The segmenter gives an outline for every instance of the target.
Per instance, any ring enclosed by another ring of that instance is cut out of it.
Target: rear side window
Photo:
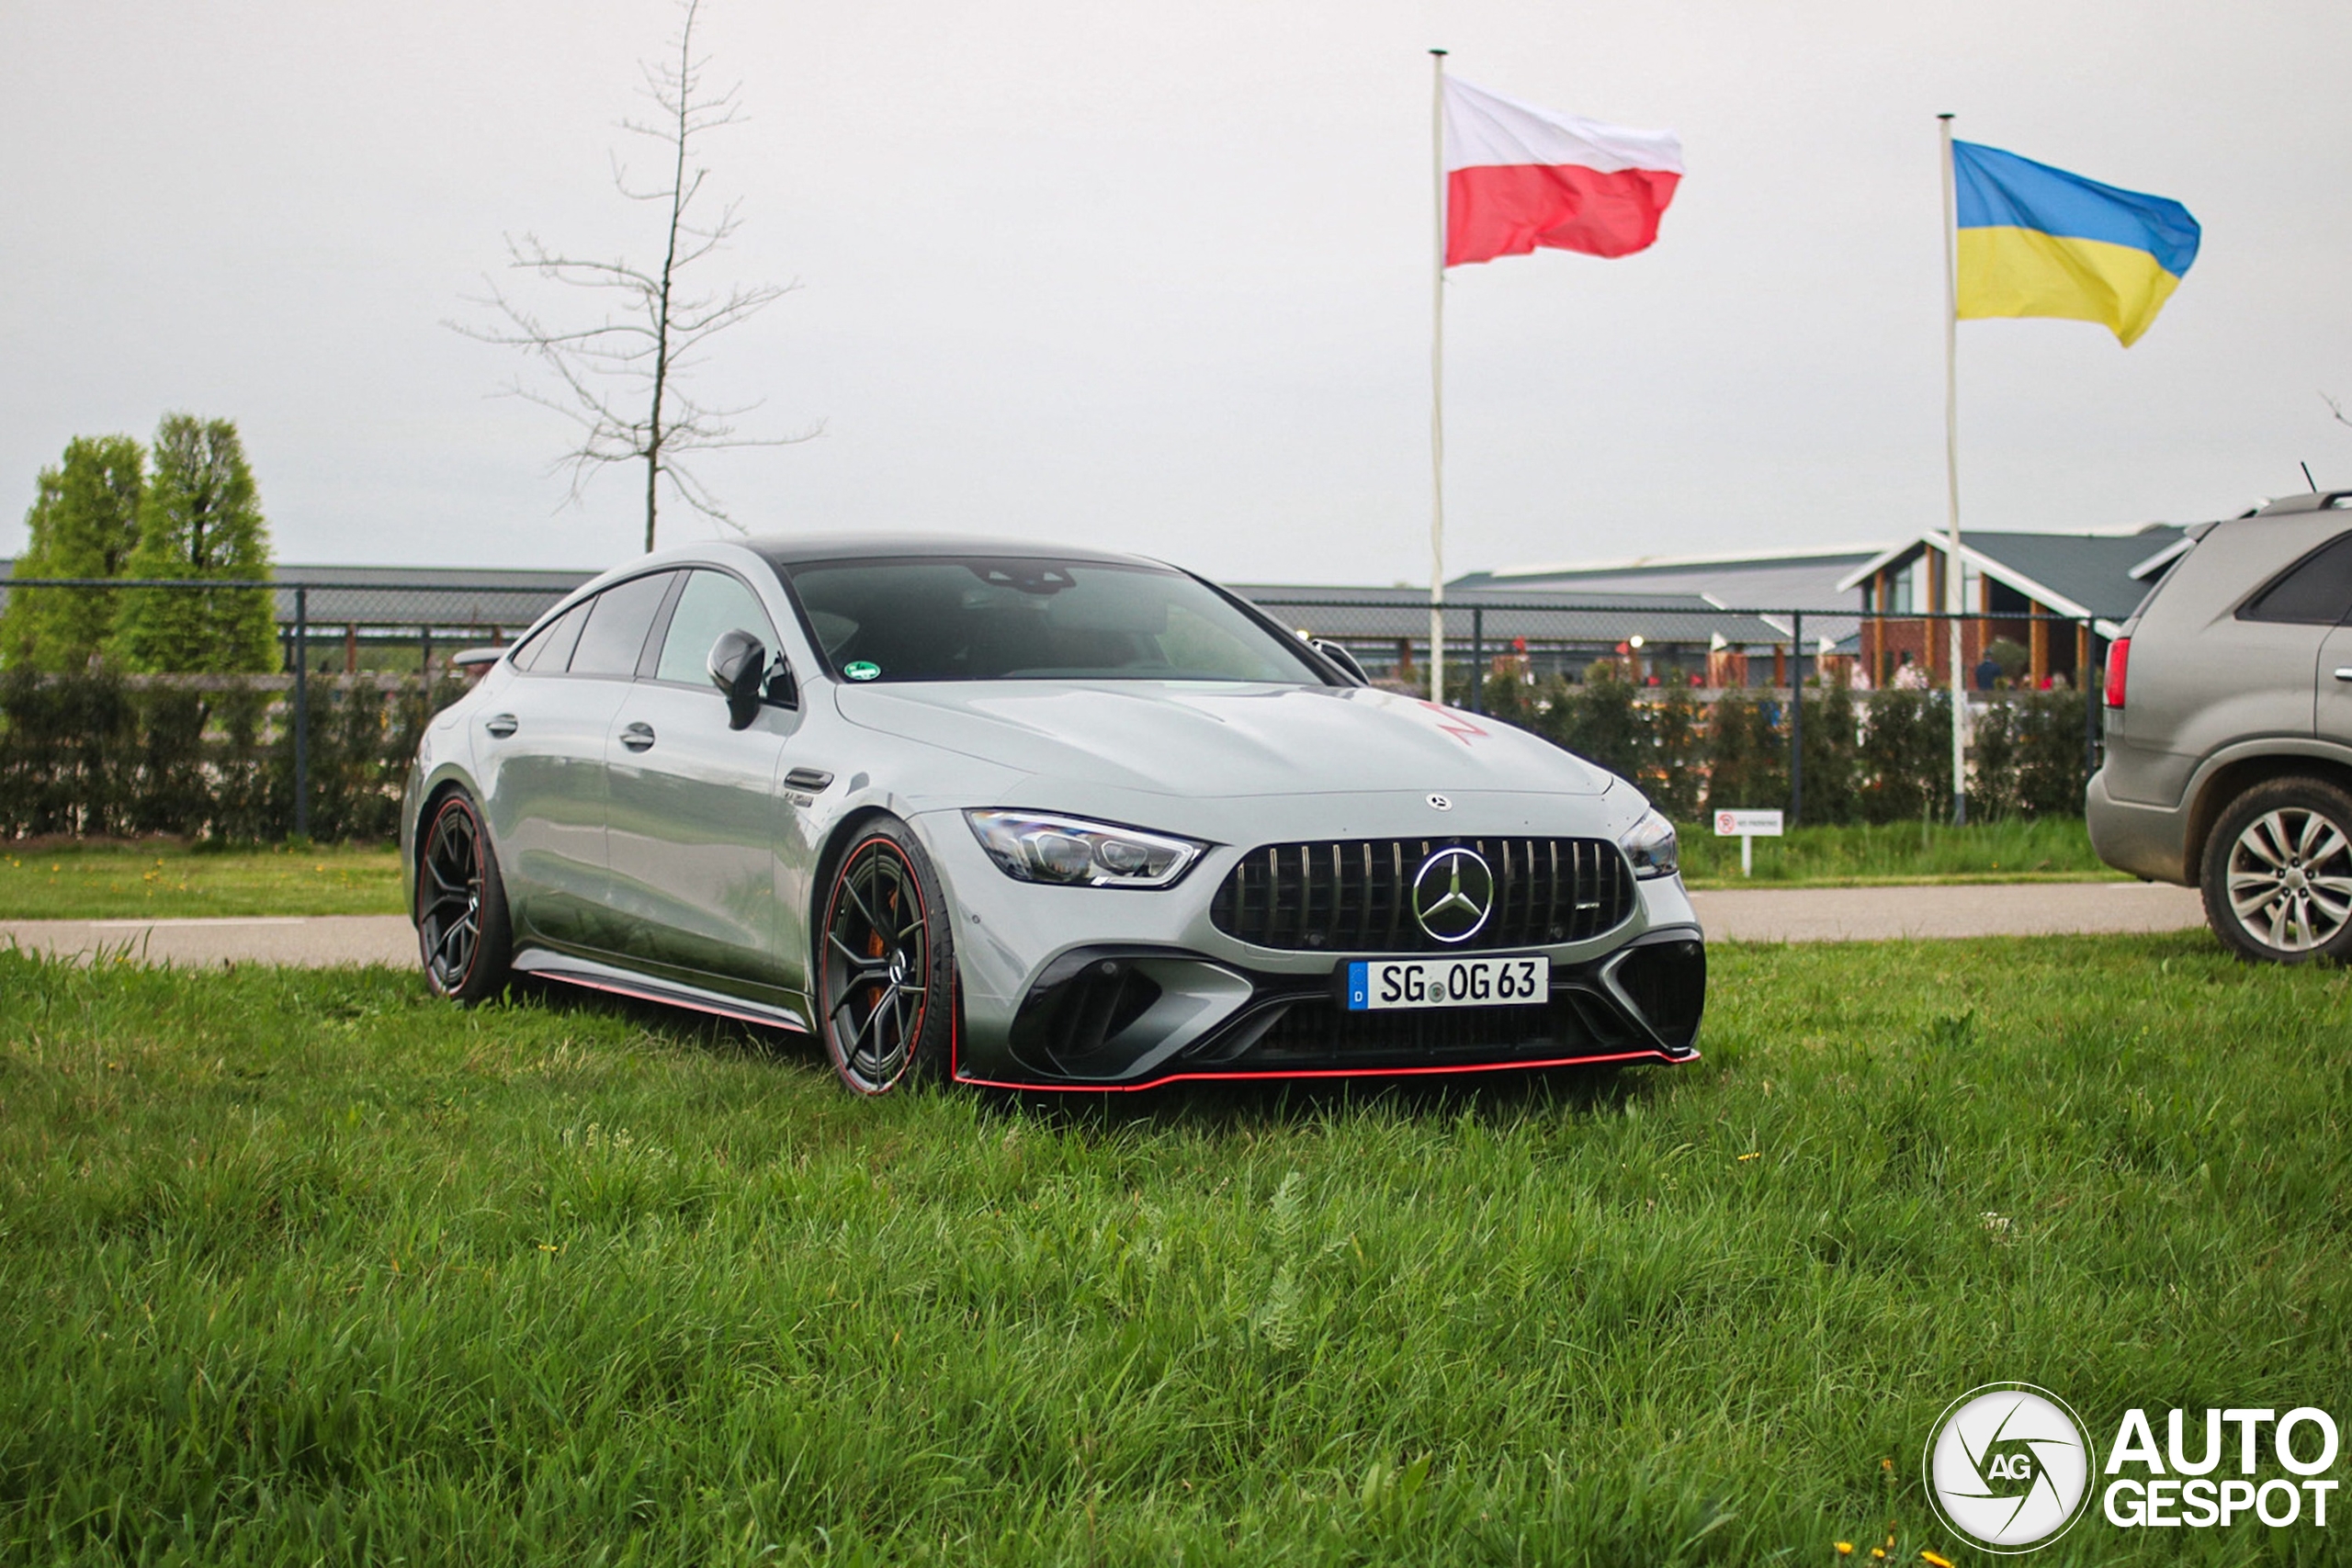
[[[722,571],[701,570],[692,571],[672,615],[655,672],[656,680],[707,686],[710,684],[706,663],[715,641],[727,632],[740,630],[757,636],[771,656],[776,651],[777,638],[765,612],[753,592],[734,577]]]
[[[2239,615],[2245,620],[2334,626],[2352,617],[2352,533],[2330,541],[2289,569],[2257,594]]]
[[[569,666],[573,674],[634,676],[655,615],[666,595],[675,573],[657,573],[619,583],[597,595]]]
[[[512,657],[517,669],[546,673],[560,673],[565,671],[594,601],[593,597],[578,603],[532,637]]]

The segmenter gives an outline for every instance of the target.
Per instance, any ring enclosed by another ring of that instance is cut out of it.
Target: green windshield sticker
[[[868,661],[859,660],[850,662],[843,667],[843,673],[850,679],[855,681],[870,681],[878,677],[882,671],[877,664]]]

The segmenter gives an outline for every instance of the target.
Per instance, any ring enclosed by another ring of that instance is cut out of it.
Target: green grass
[[[152,843],[0,845],[0,919],[182,918],[218,916],[401,913],[399,863],[393,849],[367,846],[314,846],[310,848],[212,849],[161,840]],[[1911,882],[1995,882],[2120,878],[2095,857],[2080,820],[2059,819],[1976,826],[1799,828],[1781,840],[1757,840],[1755,886],[1848,886]],[[1682,844],[1687,878],[1701,887],[1741,886],[1736,840],[1716,840],[1706,821],[1683,828]]]
[[[1930,883],[2127,880],[2097,858],[2081,818],[2013,820],[1956,828],[1948,824],[1908,823],[1795,828],[1781,839],[1755,839],[1753,877],[1741,877],[1738,838],[1715,838],[1711,818],[1681,827],[1680,840],[1686,880],[1702,888],[1749,886],[1856,886]]]
[[[402,912],[399,858],[394,849],[334,845],[248,849],[194,848],[174,840],[133,843],[0,843],[0,919],[189,918],[266,915],[396,914]]]
[[[11,1562],[542,1562],[1033,1563],[1823,1563],[1899,1521],[1898,1562],[1928,1545],[1968,1562],[1925,1517],[1918,1447],[1945,1402],[1980,1382],[2022,1378],[2060,1391],[2107,1440],[2125,1406],[2352,1404],[2352,976],[2237,965],[2198,936],[1719,949],[1703,1064],[1464,1091],[1216,1092],[1057,1111],[955,1094],[853,1103],[808,1052],[651,1010],[542,998],[458,1014],[395,971],[78,969],[0,952],[0,1559]],[[2092,1517],[2036,1563],[2327,1561],[2319,1531],[2116,1531]]]

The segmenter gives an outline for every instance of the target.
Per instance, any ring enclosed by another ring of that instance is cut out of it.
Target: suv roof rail
[[[2270,502],[2257,509],[2252,515],[2269,515],[2293,513],[2352,507],[2352,491],[2332,491],[2293,495]]]

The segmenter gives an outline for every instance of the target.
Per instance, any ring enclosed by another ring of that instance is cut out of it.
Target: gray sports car
[[[842,536],[693,546],[647,557],[584,586],[542,620],[428,728],[407,786],[401,844],[425,972],[437,992],[469,1002],[497,993],[515,972],[818,1034],[845,1084],[867,1095],[929,1078],[1019,1089],[1134,1089],[1185,1079],[1412,1074],[1692,1058],[1705,990],[1702,936],[1679,875],[1674,829],[1630,784],[1514,728],[1369,685],[1344,650],[1295,635],[1208,581],[1149,559],[1013,542]]]

